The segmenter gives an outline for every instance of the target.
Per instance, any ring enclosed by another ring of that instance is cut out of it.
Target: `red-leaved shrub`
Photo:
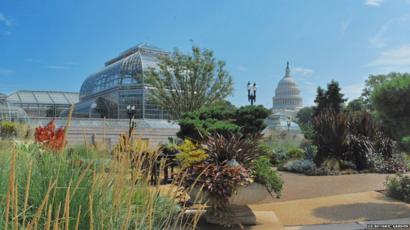
[[[44,147],[50,150],[57,151],[62,150],[65,146],[66,143],[65,138],[65,128],[61,127],[57,129],[56,130],[55,120],[51,120],[46,126],[40,126],[36,128],[35,133],[35,141],[42,144]]]

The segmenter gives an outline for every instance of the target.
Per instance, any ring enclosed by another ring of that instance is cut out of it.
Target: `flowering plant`
[[[46,126],[40,126],[36,128],[35,133],[35,141],[40,144],[47,149],[55,151],[59,151],[63,149],[64,148],[66,144],[65,137],[65,128],[61,127],[60,128],[56,128],[55,122],[54,118],[53,120],[49,122]]]

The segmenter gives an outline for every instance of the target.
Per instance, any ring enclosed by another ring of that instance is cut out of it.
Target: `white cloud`
[[[67,61],[65,62],[61,62],[57,64],[53,65],[49,64],[43,65],[43,68],[49,69],[60,70],[66,70],[71,69],[76,66],[79,65],[75,62],[71,61]],[[25,60],[28,62],[35,63],[41,63],[42,61],[38,59],[33,58],[29,58]]]
[[[369,40],[371,44],[372,45],[379,48],[387,46],[386,45],[386,35],[390,32],[391,28],[396,30],[399,29],[395,27],[400,26],[406,26],[410,18],[410,14],[406,14],[399,17],[396,17],[389,20],[383,24],[382,24],[373,37],[372,36]]]
[[[365,5],[370,6],[377,7],[381,5],[384,1],[385,0],[365,0]]]
[[[343,35],[344,35],[350,25],[352,20],[351,19],[350,17],[349,19],[341,23],[340,29],[340,33]]]
[[[293,73],[298,74],[305,75],[309,75],[315,72],[314,71],[314,70],[308,68],[296,67],[292,67],[291,70]]]
[[[25,61],[31,63],[39,63],[42,61],[40,59],[34,58],[26,58]]]
[[[407,45],[403,45],[400,47],[391,49],[383,51],[377,58],[369,63],[368,66],[376,67],[380,67],[390,69],[393,71],[396,69],[399,69],[403,67],[410,67],[410,44],[405,44]]]
[[[389,20],[381,26],[375,35],[371,38],[370,37],[370,42],[373,46],[378,47],[380,48],[385,46],[385,36],[384,36],[389,28],[393,21],[394,20]]]
[[[13,74],[14,72],[13,70],[9,69],[1,68],[0,66],[0,76],[7,76]]]
[[[70,69],[70,67],[65,65],[44,65],[46,66],[42,66],[47,69],[62,70]]]
[[[13,22],[11,18],[0,12],[0,22],[2,22],[5,26],[10,27],[13,25]]]

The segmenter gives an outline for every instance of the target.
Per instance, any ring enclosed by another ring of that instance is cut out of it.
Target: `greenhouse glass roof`
[[[7,103],[1,104],[0,102],[0,121],[5,121],[22,122],[26,122],[30,119],[29,118],[25,111],[19,107],[13,106]]]
[[[142,43],[119,54],[119,56],[107,61],[103,69],[89,76],[84,82],[80,91],[80,98],[82,99],[106,90],[122,86],[138,85],[143,84],[143,78],[144,72],[150,68],[157,68],[158,64],[158,58],[164,56],[169,55],[169,53],[155,46],[146,43]]]
[[[7,101],[11,103],[18,104],[47,104],[66,105],[76,104],[79,100],[79,94],[77,93],[68,92],[48,91],[18,91],[8,96]]]

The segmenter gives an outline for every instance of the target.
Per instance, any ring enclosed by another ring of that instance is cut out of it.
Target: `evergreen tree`
[[[314,116],[316,116],[327,107],[327,101],[324,90],[320,87],[317,88],[317,93],[316,97],[314,101],[316,104],[315,108],[314,109]]]
[[[330,110],[337,113],[341,112],[343,107],[344,103],[347,99],[343,98],[344,95],[341,93],[341,89],[339,86],[338,82],[337,82],[333,80],[327,85],[327,90],[325,90],[320,87],[317,88],[317,93],[316,97],[314,101],[316,104],[314,111],[314,117],[326,110]]]
[[[340,93],[341,89],[339,86],[338,82],[337,82],[333,80],[327,85],[327,90],[325,94],[325,96],[327,103],[328,109],[332,110],[337,113],[338,113],[341,111],[344,104],[344,103],[348,100],[342,97],[344,96],[341,92]]]

